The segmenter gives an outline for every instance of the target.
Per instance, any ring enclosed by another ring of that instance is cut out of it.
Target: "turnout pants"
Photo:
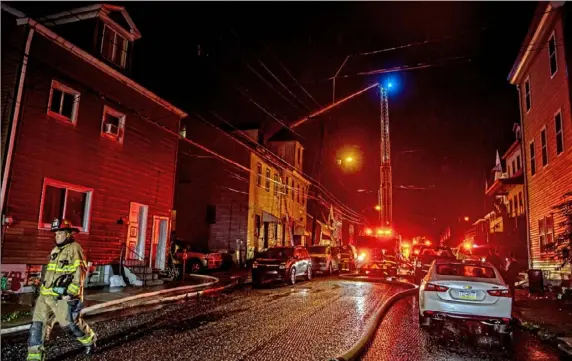
[[[79,315],[78,305],[80,300],[58,300],[52,296],[40,295],[36,303],[33,314],[32,324],[29,331],[28,348],[28,355],[27,360],[43,360],[45,351],[44,346],[44,341],[48,330],[53,325],[54,321],[58,323],[63,330],[65,330],[78,340],[83,346],[91,346],[94,341],[95,333]]]

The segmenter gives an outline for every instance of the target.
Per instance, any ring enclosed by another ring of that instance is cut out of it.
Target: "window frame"
[[[536,164],[536,158],[535,145],[535,141],[533,140],[529,142],[529,150],[530,166],[531,176],[533,176],[537,173]]]
[[[524,214],[524,206],[523,197],[523,193],[521,190],[518,194],[518,204],[519,214]]]
[[[257,164],[257,168],[256,179],[257,186],[261,187],[262,185],[262,165],[259,161]]]
[[[67,203],[67,192],[70,190],[77,192],[86,193],[86,203],[84,211],[84,221],[82,227],[74,226],[80,228],[80,233],[89,234],[91,222],[91,213],[93,201],[93,197],[94,189],[69,183],[64,182],[49,178],[44,178],[40,202],[38,225],[38,229],[45,230],[51,230],[51,223],[45,223],[42,221],[44,208],[45,196],[47,186],[51,186],[55,188],[62,188],[66,189],[66,193],[63,202],[62,218],[65,218]]]
[[[548,145],[547,132],[546,125],[541,129],[540,133],[541,147],[541,159],[543,167],[543,168],[547,166],[549,162]]]
[[[127,60],[128,43],[128,39],[122,35],[116,30],[107,24],[104,25],[101,37],[100,55],[106,60],[115,65],[120,67],[124,69],[126,68]],[[103,52],[103,48],[105,40],[105,36],[106,29],[111,30],[115,34],[114,36],[112,52],[111,59],[106,57]],[[116,41],[117,36],[121,37],[124,41],[124,47],[121,59],[121,64],[117,64],[117,63],[113,61],[116,51],[119,47]]]
[[[266,167],[265,178],[265,189],[268,193],[270,191],[271,173],[270,168],[268,167]]]
[[[558,63],[557,48],[556,43],[555,30],[553,30],[548,40],[548,45],[547,47],[549,64],[550,78],[551,80],[558,72]],[[550,52],[550,42],[553,41],[554,43],[554,52],[552,55]],[[555,68],[554,72],[552,72],[552,65],[551,61],[553,55],[554,58]]]
[[[279,177],[278,173],[274,173],[274,196],[278,196],[279,192],[279,188],[280,184]]]
[[[527,113],[531,110],[532,106],[531,90],[530,77],[527,77],[524,83],[524,94],[525,112]],[[528,93],[527,90],[527,84],[528,86]],[[528,102],[527,100],[528,97]]]
[[[556,155],[558,156],[564,153],[565,146],[564,141],[564,131],[563,129],[564,123],[562,119],[562,112],[560,108],[554,115],[555,135]],[[560,152],[558,152],[558,138],[560,133],[562,148]],[[560,132],[557,131],[556,124],[556,120],[558,116],[560,120]]]
[[[291,191],[291,198],[294,202],[295,198],[295,183],[293,177],[291,180],[292,193]]]
[[[550,252],[546,249],[546,245],[550,244],[554,242],[554,219],[552,215],[548,216],[545,216],[538,220],[538,224],[539,230],[538,229],[539,241],[539,249],[541,254],[545,254]],[[551,228],[548,227],[548,222],[549,218],[551,221]],[[550,242],[546,239],[550,236]]]
[[[124,113],[117,111],[117,110],[106,105],[104,105],[103,109],[101,131],[101,136],[108,139],[112,140],[120,144],[123,144],[125,132],[125,128],[126,116]],[[106,116],[108,114],[119,119],[118,134],[117,136],[104,132]]]
[[[517,171],[520,171],[522,168],[521,156],[519,155],[517,155],[516,160],[517,160],[516,165],[517,163]]]
[[[77,124],[79,109],[79,105],[81,93],[78,91],[54,79],[51,80],[50,90],[47,107],[47,114],[51,117],[61,120],[67,123],[70,123],[75,126]],[[63,106],[64,94],[72,95],[74,99],[72,109],[72,117],[70,118],[60,113],[55,112],[51,110],[54,89],[58,90],[62,92],[62,97],[60,103],[60,111],[61,113]]]

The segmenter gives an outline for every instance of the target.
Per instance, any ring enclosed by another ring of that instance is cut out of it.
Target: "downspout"
[[[526,144],[524,126],[524,118],[522,112],[522,96],[520,85],[516,84],[518,94],[519,104],[519,110],[521,126],[521,136],[520,143],[521,151],[523,162],[524,184],[525,211],[526,227],[526,240],[527,244],[528,264],[529,269],[533,267],[531,251],[530,219],[529,206],[528,183],[528,165],[526,149],[525,144]]]
[[[10,170],[18,124],[21,112],[21,104],[27,67],[31,44],[34,32],[34,28],[30,27],[25,46],[19,75],[17,80],[18,84],[12,115],[11,126],[8,141],[8,146],[6,150],[6,157],[3,169],[0,206],[0,214],[4,216],[4,210],[5,198],[7,194],[7,190]]]

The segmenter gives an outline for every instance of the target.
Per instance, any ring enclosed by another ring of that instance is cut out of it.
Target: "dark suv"
[[[307,280],[311,280],[312,276],[312,262],[308,252],[303,246],[296,246],[294,247],[276,247],[270,248],[258,255],[254,261],[252,267],[252,278],[254,285],[258,286],[268,280],[284,280],[291,284],[295,284],[297,276],[305,276]]]

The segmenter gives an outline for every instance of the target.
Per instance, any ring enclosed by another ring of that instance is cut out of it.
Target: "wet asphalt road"
[[[202,298],[122,315],[111,320],[93,324],[99,338],[99,352],[91,357],[84,356],[77,342],[61,332],[54,332],[48,344],[48,360],[135,360],[246,360],[327,360],[349,349],[361,335],[374,310],[389,297],[403,289],[396,286],[340,280],[335,278],[320,278],[290,286],[278,286],[261,289],[244,288],[220,295]],[[422,333],[418,328],[414,297],[397,303],[387,314],[363,360],[478,360],[501,359],[534,360],[558,360],[557,353],[542,345],[535,339],[525,334],[516,334],[517,352],[508,356],[503,349],[493,349],[488,346],[457,343],[447,344]],[[26,352],[26,334],[2,338],[2,360],[24,360]]]
[[[326,360],[348,349],[358,340],[373,311],[400,288],[387,285],[346,281],[335,278],[317,278],[310,282],[302,282],[295,285],[255,289],[249,287],[222,295],[194,300],[95,324],[94,328],[98,334],[100,351],[89,359],[83,355],[78,344],[65,334],[52,334],[52,341],[47,344],[49,360],[213,360]],[[2,360],[24,360],[26,336],[2,338]]]
[[[409,297],[398,302],[388,311],[368,349],[362,357],[362,361],[383,361],[387,360],[420,361],[454,361],[501,360],[523,360],[550,361],[563,360],[556,351],[528,333],[515,330],[512,348],[503,348],[497,338],[491,337],[471,338],[459,327],[452,325],[447,326],[443,332],[428,332],[419,328],[418,323],[418,310],[416,297]]]

